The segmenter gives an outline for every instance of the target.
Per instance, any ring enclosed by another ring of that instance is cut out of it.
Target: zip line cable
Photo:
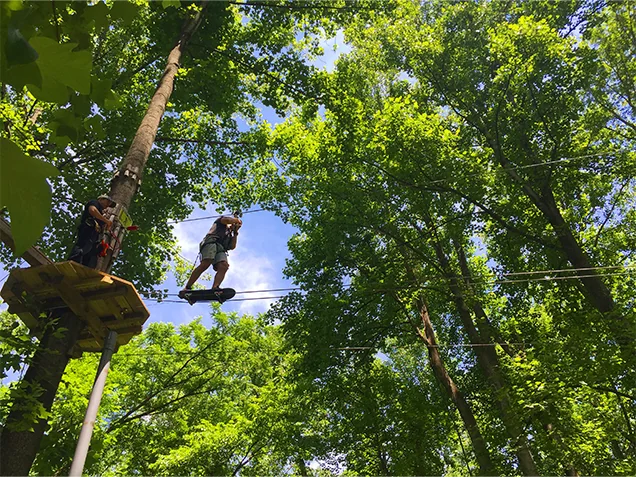
[[[428,348],[444,349],[455,348],[474,348],[483,347],[506,346],[536,346],[532,343],[517,342],[511,343],[481,343],[467,344],[429,345],[423,344]],[[139,352],[119,353],[113,354],[113,359],[122,357],[143,356],[195,356],[200,353],[196,351],[181,351],[168,352],[155,351],[151,352]],[[320,350],[339,351],[357,351],[378,350],[381,348],[369,346],[343,346],[341,347],[325,347],[319,348]],[[399,347],[392,346],[386,348],[396,349]],[[201,354],[202,359],[206,357]]]
[[[533,279],[519,280],[511,280],[495,279],[495,284],[515,283],[519,283],[527,281],[539,281],[560,280],[570,278],[588,278],[594,276],[605,276],[628,275],[632,273],[632,269],[636,269],[636,265],[623,266],[620,265],[616,266],[605,266],[581,268],[557,269],[553,269],[533,271],[513,272],[505,273],[500,275],[501,277],[525,275],[532,275],[552,273],[582,272],[596,270],[615,270],[620,269],[625,270],[625,273],[611,274],[581,275],[574,276],[570,275],[559,275],[552,277],[537,277]],[[236,294],[270,293],[277,292],[301,290],[303,287],[293,287],[269,289],[257,290],[237,291]],[[427,281],[437,279],[448,279],[448,277],[438,275],[434,276],[423,277],[420,281]],[[234,299],[231,301],[244,301],[267,298],[244,298]],[[472,284],[489,283],[486,279],[479,281],[471,280]],[[456,279],[472,279],[475,277],[455,276]],[[168,293],[163,296],[178,296],[178,293]],[[350,288],[353,284],[347,284],[343,287]],[[142,294],[148,294],[148,292],[139,292]],[[405,289],[405,287],[401,287],[400,289]]]
[[[599,157],[620,154],[632,151],[617,151],[613,152],[609,152],[589,154],[575,157],[563,158],[546,162],[503,168],[505,167],[498,167],[493,170],[470,174],[463,178],[479,177],[485,172],[506,172],[510,170],[514,171],[527,169],[546,166],[565,162],[569,162],[584,159],[595,157]],[[433,184],[451,182],[451,179],[440,179],[436,180],[428,181],[427,184]]]
[[[512,280],[476,281],[470,282],[474,285],[481,284],[512,284],[551,281],[598,277],[629,276],[636,273],[636,270],[627,269],[625,272],[578,275],[573,275],[546,277],[529,278]],[[284,298],[287,295],[280,295],[278,296],[273,296],[246,298],[232,299],[232,301],[245,301],[268,300]],[[392,287],[372,291],[383,293],[390,291],[417,289],[417,285]],[[181,300],[163,300],[156,298],[147,298],[147,300],[157,301],[156,304],[165,303],[172,303],[189,304]],[[447,277],[424,277],[419,281],[426,281],[439,278],[448,279]],[[259,292],[264,293],[268,290],[256,291],[248,291],[253,294]],[[346,285],[346,287],[350,287],[354,285]],[[461,277],[452,277],[456,279]]]
[[[208,216],[202,217],[192,218],[176,221],[170,221],[166,223],[168,224],[174,224],[190,222],[198,221],[203,220],[214,219],[223,217],[225,215],[214,215],[212,216]],[[253,209],[255,210],[250,210],[243,212],[243,215],[251,213],[259,212],[268,211],[267,209]]]

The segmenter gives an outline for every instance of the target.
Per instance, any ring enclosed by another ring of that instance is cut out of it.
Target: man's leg
[[[199,266],[194,269],[184,289],[191,289],[194,284],[198,279],[212,264],[212,259],[203,259]]]
[[[82,264],[90,268],[96,269],[98,258],[98,252],[96,246],[93,246],[83,258],[82,260]]]
[[[80,237],[74,246],[72,250],[68,260],[76,262],[89,267],[91,251],[95,248],[93,243],[88,239],[84,237]],[[92,268],[96,267],[94,264]]]
[[[76,243],[73,247],[68,259],[70,261],[74,261],[78,263],[82,263],[82,255],[83,257],[82,249],[80,245]]]
[[[216,273],[213,284],[213,288],[219,288],[225,276],[228,269],[229,269],[229,265],[227,261],[219,261],[215,266]]]

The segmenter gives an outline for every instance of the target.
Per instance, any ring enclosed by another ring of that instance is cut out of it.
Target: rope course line
[[[257,300],[274,299],[284,298],[287,295],[278,295],[280,296],[257,297],[251,298],[235,299],[231,299],[232,302],[253,301]],[[181,300],[172,300],[170,299],[164,300],[156,298],[146,298],[147,300],[156,301],[157,303],[152,304],[148,305],[151,306],[163,303],[168,303],[189,304],[185,301]],[[175,296],[177,295],[172,295]]]
[[[490,171],[485,171],[466,175],[464,178],[479,177],[485,172],[505,172],[510,170],[515,171],[547,166],[560,163],[573,161],[595,157],[609,156],[631,152],[632,151],[622,151],[617,151],[598,153],[584,155],[580,156],[563,158],[545,162],[526,165],[521,165],[514,167],[502,168],[504,167],[498,167]],[[427,182],[427,184],[434,184],[451,182],[451,179],[439,179]]]
[[[471,284],[512,284],[563,280],[596,277],[629,276],[636,273],[636,270],[626,270],[628,271],[617,273],[595,274],[546,277],[530,278],[514,280],[496,280],[492,282],[486,282],[472,281]],[[418,289],[418,285],[410,285],[412,286],[393,287],[380,289],[371,291],[381,293],[385,293],[391,291],[401,290]],[[283,298],[288,295],[279,295],[277,296],[272,296],[234,299],[230,301],[249,301],[273,299],[278,299]],[[147,300],[156,301],[157,303],[148,305],[150,306],[163,303],[171,303],[188,304],[187,302],[180,300],[161,299],[149,297]],[[256,290],[248,292],[253,293],[266,293],[267,290]],[[424,277],[421,281],[426,281],[432,279]],[[299,288],[289,288],[290,291]],[[351,287],[350,283],[344,287]],[[170,296],[175,296],[175,294],[170,294]],[[446,277],[440,277],[446,279]]]
[[[451,344],[445,345],[423,345],[429,348],[436,348],[440,349],[455,348],[474,348],[479,347],[504,346],[534,346],[533,343],[516,342],[506,343],[508,342],[498,343]],[[173,352],[149,352],[127,353],[116,353],[112,357],[137,356],[195,356],[200,354],[203,359],[206,356],[196,351],[191,352],[185,351],[182,352],[177,351]],[[356,351],[381,350],[381,347],[365,346],[345,346],[341,347],[321,347],[320,350],[341,351]],[[397,349],[398,347],[391,346],[384,349]]]
[[[223,215],[212,215],[214,216],[209,216],[201,217],[186,219],[178,221],[170,221],[166,223],[170,225],[181,223],[192,222],[196,221],[214,219],[219,218],[225,216]],[[259,212],[268,211],[267,209],[253,209],[255,210],[250,210],[243,212],[243,215],[251,213]]]
[[[539,277],[527,279],[512,280],[496,279],[493,283],[497,284],[518,283],[536,281],[541,281],[558,280],[574,278],[588,278],[594,276],[606,276],[629,275],[636,272],[636,265],[628,266],[617,265],[619,266],[606,266],[579,268],[538,270],[536,271],[512,272],[501,274],[500,277],[526,275],[532,275],[550,273],[584,272],[594,270],[614,270],[621,269],[625,271],[621,273],[586,275],[560,275],[552,277]],[[293,287],[269,289],[257,290],[237,291],[236,294],[270,293],[277,292],[301,290],[302,287]],[[448,277],[438,275],[434,276],[423,277],[419,282],[437,279],[448,279]],[[257,298],[244,298],[234,299],[231,301],[244,301],[261,299],[265,299],[269,297]],[[396,287],[392,288],[383,288],[380,290],[394,290],[407,289],[411,287]],[[491,283],[486,280],[471,280],[472,284]],[[459,275],[452,278],[461,279],[471,279],[474,277],[468,277]],[[178,293],[168,293],[163,296],[178,296]],[[348,289],[353,284],[347,284],[343,286]],[[139,292],[142,294],[148,294],[148,292]],[[279,296],[270,298],[281,298]],[[149,299],[154,299],[150,296]]]

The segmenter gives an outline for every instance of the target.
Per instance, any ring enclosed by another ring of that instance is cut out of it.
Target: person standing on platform
[[[115,207],[116,203],[112,198],[107,195],[101,195],[95,200],[91,200],[85,205],[80,224],[78,228],[78,237],[69,257],[69,260],[76,262],[91,268],[95,268],[97,264],[99,239],[100,233],[111,228],[112,222],[102,215],[104,210],[109,207]]]

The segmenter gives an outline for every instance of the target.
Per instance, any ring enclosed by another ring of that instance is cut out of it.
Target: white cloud
[[[266,255],[255,253],[247,247],[241,248],[240,243],[236,250],[230,252],[230,267],[223,285],[233,288],[239,292],[243,291],[264,290],[275,288],[279,273]],[[269,299],[260,299],[237,302],[239,313],[246,313],[255,314],[266,311],[275,300]],[[249,298],[259,298],[278,295],[276,292],[259,292],[260,293],[237,294],[236,299]]]
[[[199,243],[207,231],[207,226],[203,224],[204,231],[200,232],[202,221],[199,222],[194,222],[178,223],[174,225],[174,234],[177,239],[182,255],[193,262],[199,252]]]

